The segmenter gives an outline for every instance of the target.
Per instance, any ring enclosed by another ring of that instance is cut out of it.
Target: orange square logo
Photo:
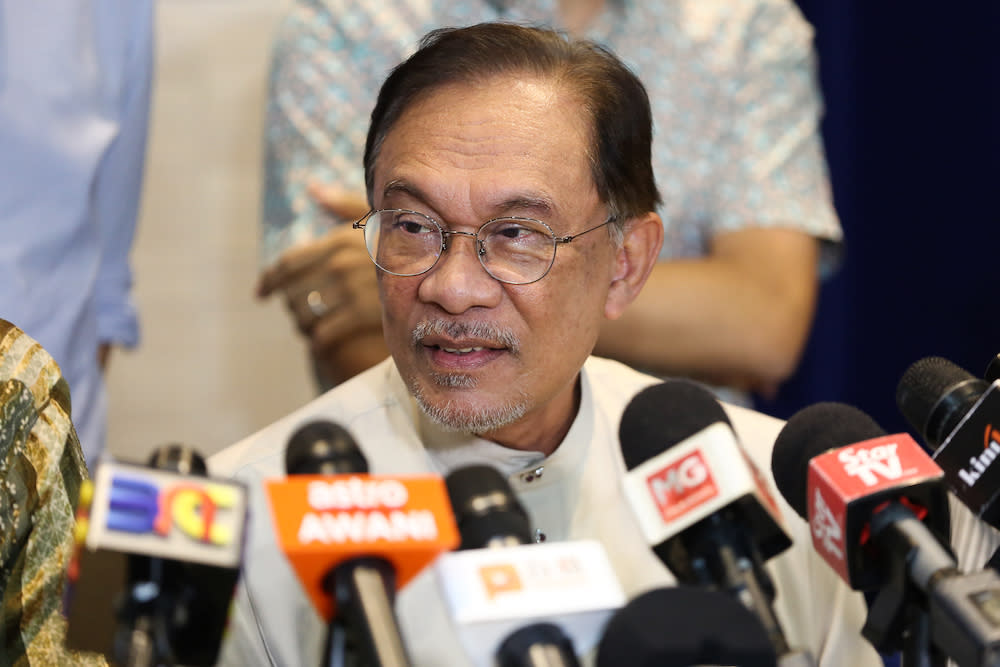
[[[494,565],[479,567],[479,575],[489,598],[493,599],[499,594],[515,592],[523,589],[520,576],[514,566],[509,564]]]

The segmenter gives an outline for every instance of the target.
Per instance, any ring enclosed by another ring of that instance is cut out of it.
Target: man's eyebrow
[[[395,180],[386,184],[382,192],[384,198],[396,194],[404,194],[414,198],[426,204],[426,199],[420,189],[411,183],[401,180]]]
[[[544,220],[552,217],[556,207],[551,197],[541,194],[516,194],[500,200],[495,204],[490,205],[491,217],[501,217],[517,213],[521,213]],[[384,197],[388,198],[393,195],[403,195],[414,199],[428,207],[432,204],[420,188],[412,183],[401,179],[397,179],[386,184],[382,192]]]
[[[507,215],[513,212],[517,212],[524,211],[529,213],[534,217],[546,219],[551,217],[555,208],[553,201],[548,197],[544,196],[522,195],[504,200],[492,208],[497,216]]]

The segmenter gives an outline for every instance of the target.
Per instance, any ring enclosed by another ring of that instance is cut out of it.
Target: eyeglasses
[[[575,235],[557,237],[546,223],[535,219],[519,217],[502,217],[487,221],[474,233],[444,229],[435,219],[418,212],[401,209],[372,210],[353,224],[353,228],[363,230],[368,253],[378,268],[392,275],[407,277],[420,275],[432,269],[447,248],[449,236],[467,236],[474,239],[479,261],[488,274],[500,282],[517,285],[533,283],[543,278],[554,264],[557,247],[615,221],[614,215],[604,222]]]

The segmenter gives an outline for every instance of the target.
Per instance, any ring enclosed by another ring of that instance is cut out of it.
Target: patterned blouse
[[[107,665],[102,655],[70,651],[64,648],[66,624],[62,611],[66,572],[73,550],[74,515],[82,482],[88,475],[77,436],[70,419],[70,397],[67,383],[50,355],[34,340],[7,321],[0,319],[0,600],[2,607],[0,634],[0,665]]]
[[[611,0],[585,36],[612,49],[638,74],[648,89],[654,117],[653,167],[664,202],[659,212],[666,228],[662,259],[705,256],[712,236],[721,231],[763,226],[796,227],[824,241],[823,271],[830,270],[843,236],[832,202],[819,128],[822,106],[816,78],[812,30],[791,0],[662,0],[641,3],[628,0]],[[501,19],[560,28],[555,0],[296,0],[281,24],[275,38],[267,108],[265,175],[260,261],[265,267],[290,246],[322,234],[334,221],[317,209],[305,190],[309,178],[364,192],[362,158],[369,117],[379,88],[389,69],[413,52],[420,37],[431,28]]]

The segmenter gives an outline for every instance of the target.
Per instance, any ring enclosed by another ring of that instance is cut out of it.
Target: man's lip
[[[423,349],[434,366],[438,367],[442,370],[467,371],[482,367],[500,358],[510,352],[505,348],[498,348],[478,346],[472,346],[452,347],[453,343],[446,346],[434,345],[425,345]]]
[[[483,350],[494,351],[505,350],[506,346],[496,342],[488,341],[466,339],[462,340],[447,340],[434,337],[428,337],[420,342],[424,347],[441,349],[442,351],[455,352],[460,352],[483,351]]]

